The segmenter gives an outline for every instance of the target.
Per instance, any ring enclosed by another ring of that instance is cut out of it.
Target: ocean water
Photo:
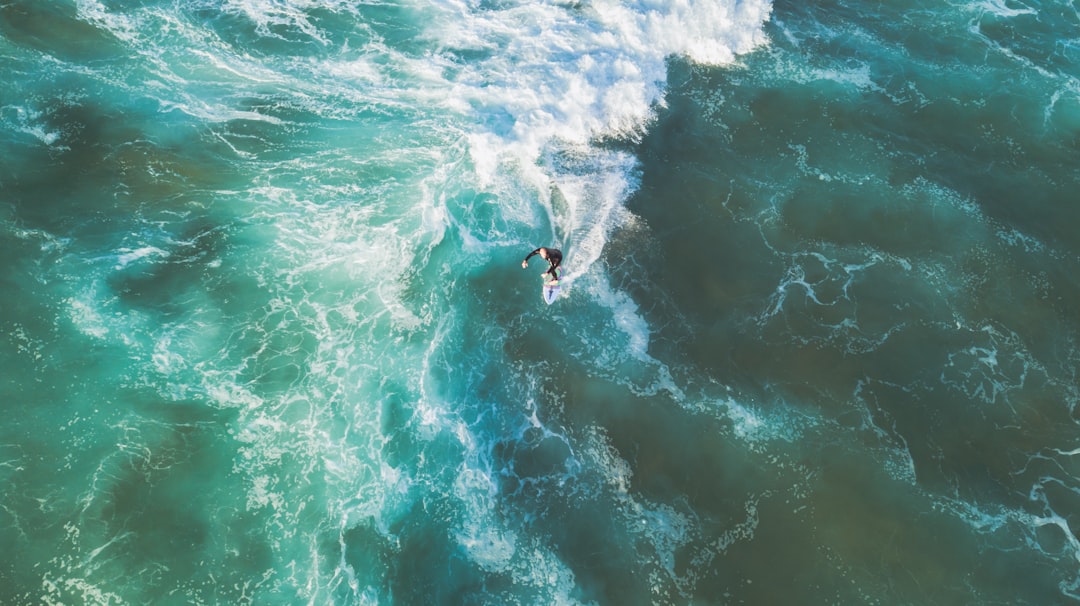
[[[1080,601],[1080,27],[1076,2],[1024,0],[859,2],[673,1],[14,0],[0,4],[0,273],[0,406],[0,604],[1066,604]],[[521,270],[520,259],[539,245],[560,247],[570,278],[553,306],[540,300],[542,262]]]

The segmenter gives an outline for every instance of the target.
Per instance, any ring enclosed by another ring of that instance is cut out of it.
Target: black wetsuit
[[[546,249],[548,258],[547,259],[550,265],[548,269],[545,273],[550,275],[555,280],[559,279],[555,269],[560,266],[563,256],[560,250],[546,247],[541,247],[531,252],[525,259],[526,263],[532,256],[539,254],[541,248]]]

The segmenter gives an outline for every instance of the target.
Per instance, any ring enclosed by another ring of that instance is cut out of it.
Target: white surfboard
[[[557,297],[562,287],[558,285],[553,286],[549,286],[545,285],[542,290],[542,295],[546,303],[549,305],[553,303]]]
[[[563,269],[559,267],[555,269],[556,275],[560,278],[560,282],[553,285],[547,285],[548,277],[547,273],[541,274],[541,277],[545,282],[542,288],[542,295],[545,302],[550,306],[556,299],[561,289],[561,285],[563,273]]]

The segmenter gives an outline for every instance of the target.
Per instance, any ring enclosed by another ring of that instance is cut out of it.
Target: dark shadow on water
[[[36,2],[32,0],[17,0],[0,5],[0,30],[5,38],[21,45],[55,56],[60,59],[75,62],[88,62],[120,59],[124,50],[118,40],[110,34],[78,18],[75,4],[48,2]]]
[[[242,594],[244,582],[272,567],[273,551],[269,540],[260,529],[264,521],[244,507],[241,477],[231,472],[235,446],[225,431],[235,412],[210,408],[199,402],[164,402],[146,393],[133,395],[132,416],[123,422],[128,429],[116,452],[105,457],[98,472],[93,496],[82,515],[80,542],[86,551],[115,540],[101,551],[92,578],[105,578],[119,570],[143,571],[127,579],[120,595],[161,604],[177,595],[200,595],[217,594],[220,599],[235,600]]]
[[[438,496],[429,501],[425,500],[413,505],[423,509],[410,514],[404,527],[396,531],[401,540],[389,583],[395,603],[412,604],[464,604],[479,603],[476,597],[482,595],[485,582],[484,575],[460,550],[443,524],[446,515],[453,515],[454,507]],[[361,560],[354,560],[359,566],[366,564]]]
[[[184,226],[184,232],[176,236],[174,246],[165,252],[165,258],[147,261],[137,260],[128,266],[109,275],[110,286],[127,303],[134,306],[158,310],[167,316],[178,316],[190,311],[186,296],[195,291],[213,290],[207,288],[207,277],[212,274],[208,266],[211,261],[220,261],[230,247],[229,228],[214,225],[207,219],[203,218]]]

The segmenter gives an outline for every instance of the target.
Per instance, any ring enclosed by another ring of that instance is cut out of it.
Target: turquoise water
[[[0,460],[0,604],[1052,604],[1080,602],[1079,278],[1080,16],[1068,2],[624,2],[356,2],[298,0],[22,1],[0,5],[0,249],[3,253]],[[540,245],[562,248],[569,277],[552,307],[540,298],[542,262],[520,270],[520,258]]]

